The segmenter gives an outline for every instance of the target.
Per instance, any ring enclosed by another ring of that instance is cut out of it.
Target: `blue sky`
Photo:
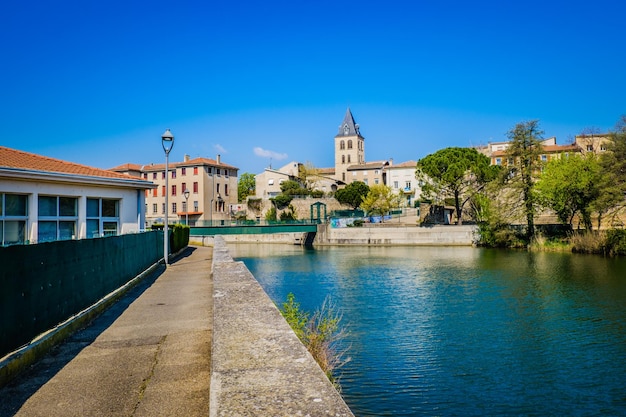
[[[586,128],[608,131],[626,110],[626,89],[623,18],[626,7],[622,1],[423,1],[150,1],[20,1],[2,2],[0,89],[1,145],[106,169],[127,162],[142,164],[165,161],[159,138],[168,127],[176,137],[170,160],[181,161],[184,154],[214,158],[219,153],[224,161],[246,172],[258,173],[271,163],[275,168],[294,159],[326,168],[333,165],[333,139],[349,105],[365,139],[367,161],[393,158],[397,162],[418,159],[447,146],[472,146],[506,139],[506,133],[518,122],[539,118],[546,137],[555,136],[562,145]]]

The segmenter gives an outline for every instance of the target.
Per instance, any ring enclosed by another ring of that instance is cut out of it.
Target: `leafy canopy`
[[[381,184],[376,184],[371,186],[369,192],[361,204],[361,208],[369,214],[377,214],[384,215],[388,213],[392,207],[399,207],[399,196],[392,191],[391,187]]]
[[[427,198],[435,196],[439,199],[454,198],[458,222],[461,223],[461,215],[463,207],[473,194],[481,190],[484,184],[496,178],[498,170],[497,166],[491,166],[489,158],[472,148],[449,147],[435,152],[418,161],[416,169],[416,177],[422,181],[422,195]]]
[[[356,181],[347,185],[345,188],[337,190],[335,194],[335,198],[342,204],[348,205],[355,209],[359,207],[368,193],[370,189],[366,183],[360,181]]]
[[[248,196],[255,195],[256,182],[255,181],[255,175],[250,173],[244,173],[239,177],[238,186],[238,201],[243,202]]]

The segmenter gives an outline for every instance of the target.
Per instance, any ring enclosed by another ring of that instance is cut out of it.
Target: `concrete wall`
[[[214,310],[213,342],[211,372],[211,394],[209,415],[213,417],[222,416],[354,416],[344,401],[284,319],[277,308],[242,262],[234,262],[230,256],[224,240],[220,235],[214,238],[213,264]]]
[[[383,225],[371,225],[366,227],[332,228],[328,225],[319,225],[314,245],[339,245],[348,244],[371,245],[421,245],[444,246],[470,246],[477,240],[477,226],[472,225],[421,227],[387,224]]]

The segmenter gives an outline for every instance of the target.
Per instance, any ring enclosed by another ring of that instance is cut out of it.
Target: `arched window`
[[[352,149],[352,140],[348,140],[347,146],[348,144],[348,149]]]
[[[345,155],[342,155],[342,164],[345,164]]]
[[[346,141],[342,140],[340,142],[340,150],[344,150],[345,148],[345,142]]]

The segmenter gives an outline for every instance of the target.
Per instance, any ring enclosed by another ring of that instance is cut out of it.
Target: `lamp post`
[[[168,246],[169,241],[168,224],[168,196],[169,192],[168,185],[168,178],[169,174],[168,169],[168,160],[170,151],[173,147],[174,141],[174,137],[171,133],[169,127],[162,136],[162,144],[166,159],[165,160],[165,210],[164,233],[164,261],[166,268],[168,264],[168,254],[169,250]]]
[[[186,207],[185,205],[186,211],[185,209],[186,222],[186,226],[189,226],[188,219],[188,214],[189,210],[188,205],[188,199],[190,195],[190,193],[188,189],[185,189],[183,193],[184,197],[186,201]]]

